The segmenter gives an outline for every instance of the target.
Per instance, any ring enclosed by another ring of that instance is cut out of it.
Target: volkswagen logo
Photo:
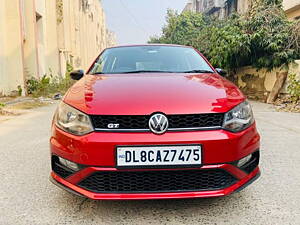
[[[152,132],[156,134],[162,134],[166,132],[168,128],[169,124],[167,117],[163,114],[159,113],[152,115],[149,121],[149,127]]]

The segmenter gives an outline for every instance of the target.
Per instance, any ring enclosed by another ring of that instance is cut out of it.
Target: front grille
[[[102,116],[98,115],[93,115],[95,116],[91,116],[92,122],[95,128],[100,129],[106,129],[108,128],[108,124],[119,124],[119,129],[148,129],[148,121],[150,118],[150,116],[123,116],[110,116],[106,115]]]
[[[52,156],[52,170],[58,175],[63,178],[67,178],[69,176],[73,174],[73,172],[69,169],[64,167],[64,166],[60,164],[57,156]]]
[[[224,114],[220,113],[212,113],[208,114],[193,114],[171,115],[167,115],[169,122],[169,129],[201,128],[208,128],[221,127],[223,122]],[[112,115],[114,116],[106,115],[92,115],[91,118],[93,125],[95,129],[108,129],[108,124],[119,124],[119,129],[140,129],[147,130],[149,129],[148,122],[151,116],[149,115],[141,116],[143,115],[125,115],[127,116],[119,115]]]
[[[236,179],[231,175],[225,171],[220,169],[212,169],[208,170],[172,170],[150,171],[133,171],[109,172],[107,171],[94,173],[82,181],[77,185],[87,190],[98,193],[136,193],[159,192],[170,192],[193,191],[216,190],[225,188],[236,182]]]

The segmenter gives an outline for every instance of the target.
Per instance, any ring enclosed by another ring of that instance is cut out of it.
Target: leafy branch
[[[276,68],[282,70],[286,70],[288,65],[296,59],[300,57],[300,22],[289,22],[282,7],[282,0],[252,0],[249,12],[244,15],[235,14],[226,19],[222,20],[208,17],[199,13],[187,12],[180,14],[170,10],[168,12],[165,25],[162,30],[162,35],[159,37],[152,37],[149,42],[152,43],[166,43],[188,45],[192,46],[200,50],[212,63],[216,67],[221,67],[233,71],[242,66],[252,66],[258,69],[266,68],[269,71]]]

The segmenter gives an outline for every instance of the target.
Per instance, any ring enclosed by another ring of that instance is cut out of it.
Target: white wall
[[[0,93],[6,94],[12,90],[16,90],[18,85],[19,85],[23,88],[24,81],[23,72],[21,39],[20,26],[20,21],[19,0],[2,0],[0,3],[0,67]]]
[[[61,75],[60,72],[59,52],[58,47],[58,34],[57,27],[56,6],[56,1],[52,0],[45,0],[46,4],[45,7],[46,7],[44,23],[44,33],[45,49],[45,53],[46,69],[48,73],[49,69],[50,67],[51,69],[53,74],[56,75],[56,74]]]
[[[249,66],[248,67],[244,67],[240,68],[237,70],[238,82],[238,86],[243,89],[246,88],[256,90],[259,92],[270,92],[272,89],[276,81],[276,73],[280,71],[277,69],[275,69],[271,71],[267,71],[266,69],[258,70]],[[300,60],[296,60],[295,64],[290,64],[288,73],[291,74],[296,74],[300,79]],[[286,84],[282,91],[283,93],[287,92],[286,88],[288,84],[288,79],[286,83]]]
[[[283,0],[283,5],[285,10],[287,10],[292,8],[298,5],[300,5],[300,0]]]
[[[5,66],[6,62],[4,44],[5,46],[5,24],[4,20],[5,14],[5,5],[4,1],[0,1],[0,34],[3,34],[1,35],[0,36],[0,96],[2,95],[1,91],[4,87],[5,79],[4,81],[5,75],[4,77],[5,71]]]

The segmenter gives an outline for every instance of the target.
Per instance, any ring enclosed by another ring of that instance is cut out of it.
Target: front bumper
[[[142,193],[126,194],[128,193],[121,194],[117,194],[107,193],[103,194],[95,193],[88,191],[73,184],[65,180],[57,175],[53,172],[51,173],[50,180],[52,183],[65,190],[75,195],[82,197],[86,197],[95,200],[144,200],[165,199],[169,199],[192,198],[201,198],[216,197],[225,196],[231,194],[231,193],[240,191],[256,180],[260,175],[260,171],[258,167],[255,170],[233,185],[224,189],[220,190],[207,191],[181,192],[156,193]]]
[[[239,168],[235,164],[235,162],[252,153],[256,152],[259,148],[259,136],[256,130],[255,124],[244,131],[239,133],[232,133],[222,130],[186,132],[179,132],[169,133],[159,136],[149,133],[92,133],[81,137],[77,137],[64,132],[54,126],[51,141],[51,155],[58,156],[85,166],[78,172],[62,176],[52,170],[51,175],[51,180],[59,186],[78,195],[87,197],[91,199],[112,199],[110,200],[144,199],[194,198],[224,196],[240,190],[257,178],[260,173],[258,166],[253,167],[250,172]],[[154,192],[108,193],[101,193],[90,190],[79,185],[79,183],[93,174],[104,172],[112,172],[119,173],[125,171],[116,168],[115,151],[115,146],[126,145],[158,145],[161,144],[167,145],[184,144],[201,144],[203,147],[203,165],[198,168],[179,168],[149,169],[128,169],[128,171],[155,171],[178,170],[222,170],[229,174],[235,178],[235,182],[221,188],[213,189],[190,191],[174,191]]]

